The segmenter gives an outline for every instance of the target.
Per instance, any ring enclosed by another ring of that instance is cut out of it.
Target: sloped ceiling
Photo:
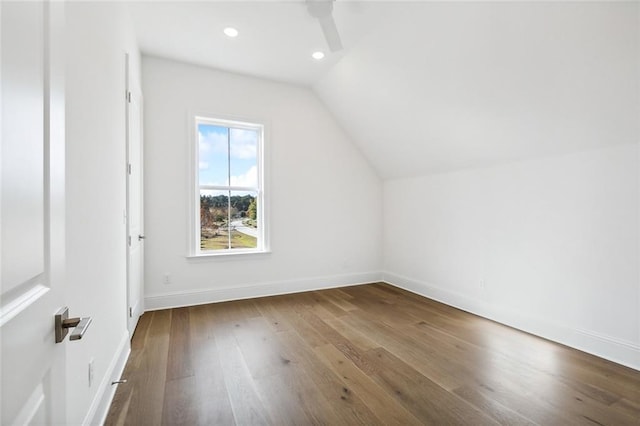
[[[439,3],[402,5],[403,14],[373,33],[345,56],[314,88],[384,179],[490,165],[495,163],[563,153],[613,144],[640,142],[640,43],[638,3]]]
[[[383,178],[395,178],[477,167],[616,144],[640,142],[640,3],[496,2],[337,2],[335,10],[336,21],[345,41],[345,50],[318,64],[309,59],[308,53],[324,46],[322,36],[301,2],[263,3],[142,3],[131,8],[142,50],[147,53],[292,83],[311,86]],[[239,19],[248,32],[246,38],[234,45],[219,37],[222,26]]]

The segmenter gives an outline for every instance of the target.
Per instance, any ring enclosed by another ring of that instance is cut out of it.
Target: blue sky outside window
[[[257,153],[258,134],[255,130],[231,128],[201,123],[198,125],[199,157],[199,185],[206,185],[244,187],[258,187]]]

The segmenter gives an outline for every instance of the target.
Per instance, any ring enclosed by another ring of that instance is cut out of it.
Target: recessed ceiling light
[[[313,53],[312,56],[314,59],[319,60],[323,59],[325,56],[325,54],[324,53],[320,51],[317,51]]]
[[[224,29],[224,34],[232,38],[237,37],[239,33],[238,30],[232,27],[228,27]]]

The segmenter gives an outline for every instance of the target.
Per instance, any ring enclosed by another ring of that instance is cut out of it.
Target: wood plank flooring
[[[598,358],[510,328],[384,284],[368,285],[151,312],[142,316],[132,342],[132,350],[123,376],[129,380],[118,388],[107,419],[106,425],[286,425],[291,424],[364,425],[451,425],[640,425],[640,372]]]

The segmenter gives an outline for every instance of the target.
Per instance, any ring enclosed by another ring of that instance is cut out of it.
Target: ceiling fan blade
[[[329,48],[333,52],[335,52],[343,49],[342,43],[334,20],[332,15],[333,7],[333,2],[336,0],[307,0],[306,2],[308,10],[311,16],[318,19]]]
[[[325,17],[319,18],[319,21],[326,40],[330,50],[333,52],[339,51],[343,49],[342,43],[333,17],[330,15]]]

